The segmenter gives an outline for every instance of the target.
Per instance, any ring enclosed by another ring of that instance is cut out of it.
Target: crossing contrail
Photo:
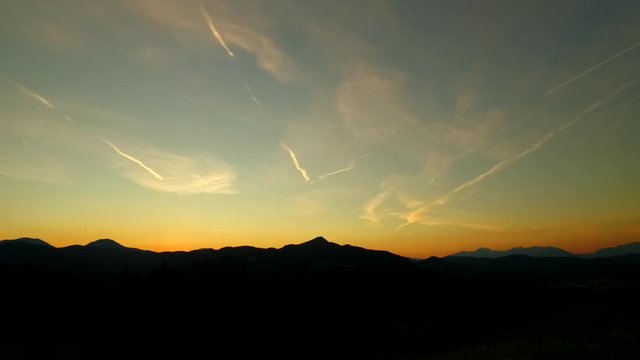
[[[590,68],[568,80],[553,88],[549,90],[545,93],[545,96],[550,94],[556,91],[578,79],[587,74],[593,71],[628,52],[637,47],[640,46],[640,41],[621,51],[613,56]]]
[[[398,227],[398,229],[411,224],[425,221],[428,217],[428,213],[433,207],[445,205],[455,198],[461,193],[473,187],[502,170],[512,165],[528,155],[537,151],[555,136],[559,133],[579,123],[585,119],[588,114],[607,103],[630,88],[640,83],[640,78],[621,86],[607,96],[595,102],[583,110],[579,116],[572,120],[566,122],[560,126],[548,133],[537,142],[514,157],[504,160],[498,163],[485,172],[470,180],[462,184],[435,200],[408,214],[406,218],[406,222]]]

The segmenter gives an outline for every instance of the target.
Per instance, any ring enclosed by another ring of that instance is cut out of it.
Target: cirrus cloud
[[[132,161],[128,158],[124,160],[121,155],[114,159],[114,166],[127,178],[139,185],[153,190],[183,195],[196,194],[232,194],[237,192],[234,185],[237,175],[229,165],[218,160],[203,157],[199,158],[184,156],[153,148],[135,145],[126,149],[128,155],[135,158],[138,162]],[[156,171],[162,174],[162,177],[153,175]],[[154,169],[152,174],[148,169],[150,168]],[[144,163],[144,167],[139,164]]]

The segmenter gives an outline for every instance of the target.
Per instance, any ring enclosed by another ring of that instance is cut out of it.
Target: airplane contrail
[[[621,51],[613,56],[590,68],[568,80],[553,88],[549,90],[545,93],[545,96],[550,94],[569,84],[583,76],[593,71],[628,52],[637,47],[640,46],[640,41]]]
[[[331,172],[323,174],[317,177],[320,179],[324,179],[330,176],[331,176],[345,172],[352,170],[355,168],[355,163],[351,162],[347,167]]]
[[[56,108],[52,103],[42,96],[37,93],[18,83],[8,78],[4,77],[3,77],[6,81],[10,83],[15,87],[23,94],[34,99],[39,102],[50,108],[55,110]]]
[[[253,92],[250,86],[248,85],[246,85],[246,88],[249,95],[252,101],[258,105],[258,106],[262,106],[261,102],[257,99],[253,93]]]
[[[293,163],[296,168],[300,173],[307,183],[311,180],[307,173],[305,169],[301,167],[296,155],[293,150],[283,143],[280,143],[282,147],[287,150]]]
[[[624,91],[640,82],[640,78],[635,80],[620,87],[603,99],[597,101],[585,109],[579,117],[565,123],[559,127],[548,133],[540,140],[516,156],[498,163],[485,172],[450,191],[437,199],[410,213],[407,217],[406,222],[398,227],[398,229],[414,223],[423,221],[427,216],[428,211],[435,206],[440,206],[444,205],[453,199],[460,193],[476,185],[503,169],[515,163],[530,154],[538,150],[558,133],[584,120],[589,113],[611,100]]]
[[[164,180],[164,178],[155,171],[149,167],[139,160],[121,151],[120,149],[110,142],[104,139],[100,139],[104,142],[120,155],[128,159],[142,167],[144,169],[151,174],[157,179],[160,180]]]
[[[202,3],[200,3],[201,10],[207,22],[209,28],[211,32],[214,37],[221,45],[226,51],[227,53],[230,57],[234,57],[234,54],[229,48],[225,42],[221,35],[217,30],[210,15]]]

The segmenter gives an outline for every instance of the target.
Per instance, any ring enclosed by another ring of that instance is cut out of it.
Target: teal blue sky
[[[498,248],[532,245],[555,245],[579,252],[640,238],[640,106],[640,4],[635,1],[332,1],[24,0],[0,2],[0,199],[6,210],[0,222],[0,237],[37,236],[61,246],[108,236],[128,245],[161,250],[236,245],[277,246],[322,235],[336,242],[385,249],[411,256],[439,255],[480,246]]]

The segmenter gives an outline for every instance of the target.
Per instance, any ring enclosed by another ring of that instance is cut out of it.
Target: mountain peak
[[[303,244],[329,244],[330,242],[323,237],[322,236],[318,236],[313,239],[306,242]]]
[[[313,239],[300,244],[297,246],[301,246],[311,248],[325,248],[330,246],[333,247],[338,246],[340,245],[331,242],[321,236],[320,236],[313,238]]]
[[[107,249],[123,249],[127,248],[122,245],[111,239],[100,239],[89,243],[85,246],[89,247],[93,247]]]
[[[340,245],[331,242],[327,240],[322,236],[318,236],[308,241],[302,243],[285,245],[283,248],[290,249],[303,249],[316,250],[329,248],[340,247]]]

